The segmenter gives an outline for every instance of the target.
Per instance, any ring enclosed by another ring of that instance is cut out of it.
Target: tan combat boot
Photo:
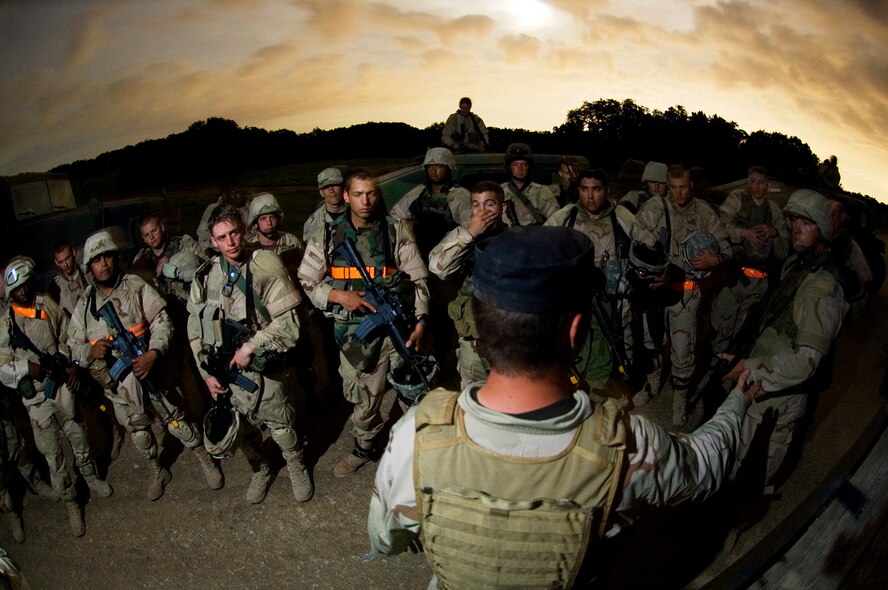
[[[15,543],[20,544],[24,543],[26,537],[23,526],[23,522],[20,514],[16,510],[7,511],[7,516]]]
[[[260,463],[250,464],[253,471],[250,484],[247,490],[246,495],[247,502],[251,504],[258,504],[264,501],[271,483],[271,474],[270,467],[267,461],[263,461]]]
[[[314,488],[307,469],[302,458],[302,451],[298,451],[284,452],[283,455],[286,461],[294,496],[297,502],[306,502],[313,496]]]
[[[220,490],[224,485],[224,476],[219,466],[214,459],[210,456],[202,445],[192,449],[200,464],[205,476],[208,488],[212,490]]]
[[[96,470],[95,463],[91,461],[79,467],[80,471],[89,488],[99,496],[102,497],[108,497],[112,495],[113,489],[108,483],[98,477]]]
[[[76,537],[82,537],[85,533],[85,526],[80,506],[76,501],[66,501],[65,503],[68,513],[72,534]]]
[[[157,459],[148,459],[147,463],[150,473],[150,478],[146,492],[147,497],[152,501],[159,499],[164,493],[164,489],[171,479],[171,473],[166,469],[162,467]]]
[[[369,462],[373,460],[372,441],[362,444],[355,440],[355,447],[351,453],[338,462],[334,469],[334,476],[341,478],[353,473]]]

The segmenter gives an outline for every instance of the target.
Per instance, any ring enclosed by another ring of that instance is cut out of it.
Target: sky
[[[490,126],[547,130],[563,123],[569,110],[599,99],[630,99],[647,108],[663,110],[675,105],[734,121],[747,132],[762,130],[798,136],[821,158],[837,155],[844,188],[888,202],[888,190],[880,177],[888,161],[888,5],[884,0],[678,0],[290,0],[0,0],[0,174],[37,171],[185,130],[193,122],[212,117],[230,118],[241,125],[300,132],[349,126],[369,121],[400,121],[422,128],[445,119],[463,95],[472,96],[475,111]]]

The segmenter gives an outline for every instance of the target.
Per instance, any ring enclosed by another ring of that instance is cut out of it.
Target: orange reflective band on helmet
[[[147,322],[143,322],[132,327],[127,330],[135,336],[138,337],[144,335],[148,328]],[[96,340],[91,340],[89,341],[91,345],[95,344],[102,340],[111,340],[114,338],[110,335],[106,337]]]
[[[358,267],[330,267],[330,277],[337,280],[356,280],[362,278]],[[379,269],[382,277],[389,277],[395,274],[398,269],[390,267],[383,267]],[[377,267],[366,267],[367,273],[371,279],[376,278],[377,274]]]
[[[752,267],[742,267],[743,274],[749,278],[756,279],[764,279],[768,277],[768,273]]]
[[[40,319],[43,320],[49,320],[49,315],[42,309],[23,307],[18,306],[14,304],[10,305],[15,314],[23,317]]]
[[[686,280],[682,282],[677,282],[672,284],[672,290],[679,290],[688,291],[693,290],[696,286],[696,281],[692,280]]]

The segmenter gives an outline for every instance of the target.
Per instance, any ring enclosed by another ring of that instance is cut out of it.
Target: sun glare
[[[549,25],[554,14],[554,10],[549,6],[538,0],[510,0],[507,4],[506,9],[515,20],[515,24],[522,29],[541,28]]]

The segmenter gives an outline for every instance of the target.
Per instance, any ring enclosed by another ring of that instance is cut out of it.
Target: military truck
[[[38,270],[38,282],[44,287],[48,278],[55,273],[52,250],[55,241],[65,238],[79,248],[90,233],[102,228],[109,228],[124,253],[129,255],[135,248],[139,238],[138,227],[139,219],[148,213],[162,212],[167,208],[163,197],[149,197],[127,198],[101,202],[94,199],[87,204],[78,206],[70,180],[63,175],[48,173],[27,173],[9,177],[0,177],[0,230],[4,238],[0,241],[0,261],[4,266],[14,255],[28,255],[36,261]]]

